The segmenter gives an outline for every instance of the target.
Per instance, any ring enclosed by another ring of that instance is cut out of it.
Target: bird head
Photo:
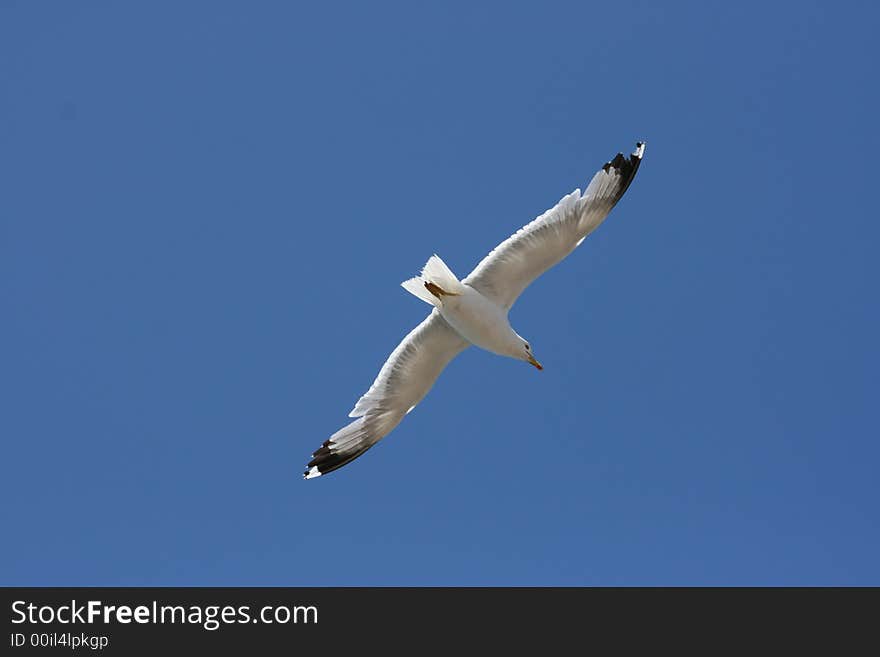
[[[539,370],[543,370],[543,366],[536,359],[532,353],[531,347],[527,340],[521,339],[522,343],[522,352],[520,356],[521,359],[527,362],[535,367]]]

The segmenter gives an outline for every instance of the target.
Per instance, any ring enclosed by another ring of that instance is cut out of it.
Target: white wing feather
[[[305,473],[306,478],[316,477],[341,467],[362,454],[395,428],[406,414],[425,396],[448,363],[469,345],[440,315],[436,309],[406,336],[387,359],[369,390],[360,398],[349,415],[357,419],[331,436],[314,454]]]
[[[508,310],[525,288],[538,276],[562,260],[578,246],[588,234],[598,227],[626,190],[635,175],[644,152],[644,144],[640,142],[629,159],[619,154],[596,173],[583,195],[577,190],[561,199],[558,204],[519,230],[493,250],[462,282],[474,288]]]

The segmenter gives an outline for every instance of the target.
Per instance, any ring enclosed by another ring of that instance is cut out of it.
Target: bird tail
[[[464,286],[438,255],[433,255],[423,268],[420,276],[412,278],[401,283],[402,287],[420,299],[432,305],[439,306],[444,296],[459,296],[464,290]]]

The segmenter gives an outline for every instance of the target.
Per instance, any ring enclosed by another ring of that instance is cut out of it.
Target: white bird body
[[[402,282],[402,287],[419,298],[436,307],[439,313],[454,330],[470,343],[496,354],[519,357],[523,343],[522,338],[511,328],[508,318],[508,311],[469,285],[461,283],[439,256],[433,255],[425,265],[420,276]]]
[[[438,307],[439,313],[460,335],[473,344],[498,355],[509,356],[519,353],[522,342],[520,337],[512,328],[509,322],[508,313],[499,306],[468,285],[463,285],[464,291],[456,296],[444,297]]]
[[[349,414],[354,420],[328,438],[314,454],[304,475],[307,480],[336,470],[361,455],[385,436],[423,399],[447,364],[462,351],[472,344],[494,353],[519,359],[543,369],[533,355],[529,344],[511,328],[508,318],[509,310],[523,290],[539,275],[556,264],[577,248],[589,234],[599,226],[632,182],[645,151],[641,141],[629,159],[619,153],[596,173],[582,196],[579,189],[562,198],[557,205],[522,228],[490,252],[464,280],[460,281],[437,255],[431,256],[419,276],[401,283],[406,290],[434,307],[430,315],[408,334],[387,359],[373,383]]]

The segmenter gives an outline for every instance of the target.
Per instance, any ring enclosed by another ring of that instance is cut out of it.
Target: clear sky
[[[0,5],[0,432],[2,440],[0,583],[26,585],[534,585],[880,584],[880,461],[877,161],[879,103],[875,4],[816,2],[573,3],[5,2]],[[398,286],[436,252],[462,277],[497,243],[590,178],[603,162],[643,138],[649,145],[639,175],[608,220],[575,253],[529,288],[510,314],[514,327],[529,339],[545,370],[470,349],[452,363],[425,401],[387,438],[350,466],[311,482],[300,477],[311,452],[341,425],[394,346],[429,310]]]

